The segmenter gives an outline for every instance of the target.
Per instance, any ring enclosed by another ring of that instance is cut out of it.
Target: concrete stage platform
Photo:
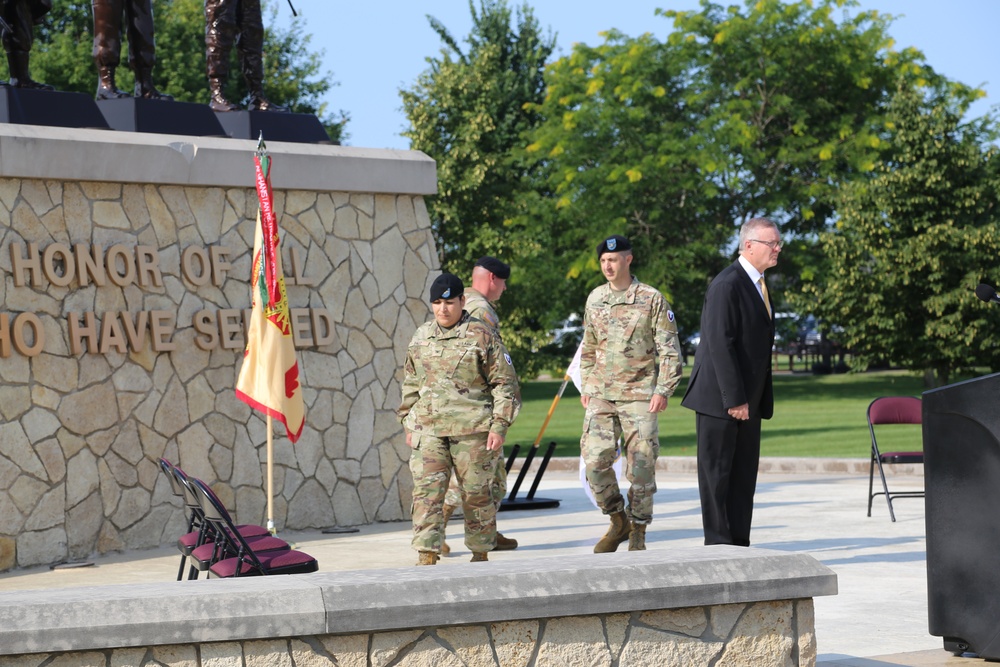
[[[942,649],[942,640],[927,632],[925,539],[923,500],[906,499],[896,502],[897,523],[890,522],[884,500],[876,498],[872,518],[866,518],[867,476],[794,472],[763,474],[759,481],[752,538],[756,547],[808,553],[835,571],[839,580],[839,595],[814,599],[819,664],[832,667],[874,667],[893,665],[928,667],[986,664],[982,659],[955,657]],[[563,464],[546,473],[537,495],[560,499],[560,506],[553,509],[503,512],[498,520],[501,532],[520,541],[518,550],[490,554],[492,562],[548,556],[590,553],[608,524],[583,493],[578,476]],[[325,534],[320,531],[284,532],[280,536],[318,558],[321,571],[406,567],[415,563],[416,556],[409,546],[410,526],[407,522],[364,526],[354,533]],[[32,568],[0,574],[0,591],[174,580],[179,558],[173,547],[90,558],[91,566],[62,569]],[[659,471],[655,518],[647,533],[647,548],[701,545],[702,536],[696,477],[692,474]],[[469,561],[470,553],[462,542],[460,521],[449,523],[449,543],[454,551],[438,567]],[[918,476],[896,476],[893,488],[920,488],[923,480]],[[806,461],[801,470],[814,467]],[[246,522],[256,517],[237,517]]]

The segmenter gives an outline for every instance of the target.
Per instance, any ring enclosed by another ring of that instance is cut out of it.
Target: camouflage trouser
[[[496,468],[501,462],[500,451],[490,451],[486,447],[488,433],[479,433],[466,436],[438,437],[413,432],[410,466],[414,482],[412,513],[414,535],[411,544],[415,550],[440,552],[443,532],[443,506],[452,470],[454,470],[463,496],[463,512],[465,523],[465,544],[473,552],[491,551],[496,545],[496,507],[492,491],[495,482]]]
[[[505,465],[505,458],[501,452],[498,452],[500,460],[497,466],[494,483],[492,490],[493,499],[499,512],[501,502],[505,498],[507,489],[507,473]],[[456,477],[452,475],[447,493],[445,499],[444,504],[453,508],[462,508],[462,494]]]
[[[628,511],[631,521],[638,524],[649,524],[652,519],[654,495],[656,491],[655,466],[659,448],[657,414],[648,412],[649,401],[627,401],[613,402],[591,397],[589,401],[584,420],[581,448],[586,468],[586,476],[596,500],[605,515],[626,509],[613,468],[618,438],[623,435],[622,454],[625,458],[625,473],[631,485],[628,495]]]

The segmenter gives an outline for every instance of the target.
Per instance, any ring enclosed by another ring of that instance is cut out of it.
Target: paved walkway
[[[903,499],[896,502],[897,523],[890,522],[884,501],[877,498],[871,519],[866,517],[867,476],[787,473],[765,473],[759,481],[752,538],[756,547],[809,553],[839,574],[839,595],[814,600],[820,665],[844,667],[975,665],[985,661],[953,657],[942,649],[942,639],[928,635],[923,500]],[[516,551],[491,553],[491,560],[528,559],[541,555],[589,553],[608,524],[585,496],[575,472],[557,469],[547,472],[536,495],[561,500],[556,509],[502,512],[499,529],[522,544]],[[289,532],[279,535],[318,558],[322,571],[399,567],[415,563],[415,553],[409,549],[409,523],[365,525],[356,533]],[[92,566],[61,569],[36,568],[0,574],[0,590],[29,589],[172,580],[176,576],[178,557],[174,548],[166,548],[91,558]],[[654,522],[646,533],[648,549],[702,544],[702,536],[696,477],[690,473],[659,473]],[[438,566],[467,561],[471,555],[460,539],[461,523],[452,521],[448,541],[455,551]],[[921,477],[898,477],[893,487],[921,488]]]

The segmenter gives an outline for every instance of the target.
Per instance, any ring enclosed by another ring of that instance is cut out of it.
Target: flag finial
[[[258,157],[262,157],[267,153],[266,145],[264,141],[263,133],[261,130],[259,137],[257,148],[256,152]]]

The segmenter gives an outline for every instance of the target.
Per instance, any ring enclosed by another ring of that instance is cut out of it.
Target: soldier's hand
[[[406,444],[411,448],[413,448],[412,436],[412,432],[406,432]]]
[[[580,399],[582,406],[586,409],[588,406],[589,400],[589,396],[582,394],[581,393]]]
[[[501,450],[505,439],[503,436],[493,432],[488,432],[487,449],[491,451]]]
[[[648,410],[651,413],[659,413],[666,409],[667,405],[667,398],[658,394],[654,394],[651,398]]]

